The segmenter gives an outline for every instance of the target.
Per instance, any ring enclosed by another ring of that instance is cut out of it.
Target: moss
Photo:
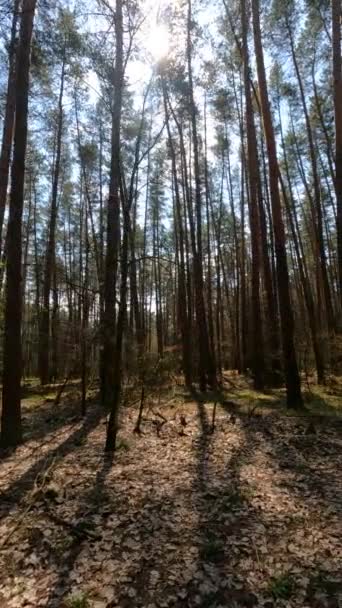
[[[66,608],[90,608],[90,606],[88,598],[86,594],[82,593],[76,593],[71,596],[66,600],[65,604]]]
[[[269,584],[268,588],[268,592],[274,599],[278,599],[289,600],[292,596],[294,592],[294,583],[293,579],[289,573],[285,573],[283,574],[272,578]]]

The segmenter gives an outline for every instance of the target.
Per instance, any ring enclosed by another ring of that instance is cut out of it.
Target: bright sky
[[[136,37],[135,44],[142,51],[138,54],[132,55],[126,67],[126,79],[130,90],[134,92],[134,99],[137,110],[140,106],[142,97],[156,65],[162,58],[167,56],[170,49],[174,44],[174,40],[171,41],[167,23],[162,21],[163,12],[168,7],[177,5],[180,0],[146,0],[141,3],[145,18],[140,30]],[[214,31],[212,26],[217,17],[217,8],[210,7],[196,10],[196,19],[202,27],[205,37],[210,31]],[[198,58],[205,60],[212,58],[212,49],[208,40],[203,44],[197,46],[194,58],[194,69],[199,63]],[[95,102],[99,85],[95,72],[90,72],[86,78],[90,88],[89,95]],[[215,142],[215,132],[213,125],[212,117],[208,111],[207,122],[208,147],[210,156],[210,148]],[[92,31],[106,30],[107,22],[101,23],[102,19],[97,17],[88,24]],[[195,92],[200,112],[203,113],[204,100],[203,93],[199,90]],[[115,7],[115,0],[111,0],[111,5]],[[185,45],[185,40],[181,43]]]

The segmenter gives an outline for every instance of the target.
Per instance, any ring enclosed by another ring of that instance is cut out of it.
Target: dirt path
[[[42,434],[32,432],[32,439],[2,461],[0,468],[0,544],[14,531],[0,552],[0,608],[42,607],[49,608],[172,607],[204,608],[265,607],[338,608],[342,606],[342,545],[341,541],[342,489],[341,474],[342,452],[342,427],[330,420],[311,428],[306,420],[286,418],[277,414],[262,417],[234,416],[218,407],[215,433],[210,433],[212,406],[193,402],[175,410],[157,436],[156,419],[143,425],[144,433],[140,438],[132,433],[136,411],[126,409],[119,449],[113,464],[103,460],[104,422],[95,408],[84,422],[63,416],[57,420],[55,428]],[[185,416],[185,427],[180,422],[181,414]]]

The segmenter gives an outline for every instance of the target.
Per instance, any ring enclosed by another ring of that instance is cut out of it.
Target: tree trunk
[[[115,320],[116,314],[116,309],[115,305],[118,262],[118,255],[120,244],[120,140],[123,79],[123,25],[122,0],[116,0],[116,17],[115,21],[116,49],[113,87],[114,95],[112,118],[111,165],[108,203],[107,212],[107,247],[105,265],[104,306],[103,348],[104,356],[103,361],[104,365],[103,376],[104,386],[102,390],[104,406],[112,411],[114,427],[107,431],[113,434],[112,439],[108,439],[110,446],[114,436],[114,450],[115,448],[115,437],[116,431],[112,432],[115,426],[116,413],[114,409],[118,407],[118,389],[116,379],[115,364],[116,338],[115,340],[116,328]]]
[[[313,218],[314,224],[315,236],[317,242],[319,257],[319,262],[318,272],[320,273],[322,282],[325,306],[326,317],[329,330],[333,331],[335,327],[334,314],[332,303],[331,292],[328,277],[325,248],[323,234],[323,213],[316,154],[311,124],[307,107],[305,93],[295,50],[292,29],[287,20],[287,26],[290,42],[292,58],[298,82],[301,100],[304,114],[309,146],[310,158],[312,170],[315,204],[315,217]]]
[[[179,242],[179,249],[178,304],[178,313],[182,342],[183,368],[186,383],[189,387],[192,381],[191,364],[191,350],[189,324],[187,313],[187,307],[186,303],[187,299],[186,288],[185,263],[184,248],[184,237],[183,222],[181,208],[181,202],[178,179],[177,170],[175,149],[170,127],[170,120],[165,81],[163,77],[162,82],[164,107],[166,124],[171,157],[175,205],[175,216]]]
[[[294,342],[294,323],[292,307],[290,296],[290,289],[286,250],[285,232],[282,214],[279,187],[278,183],[279,173],[276,145],[268,94],[261,35],[259,0],[252,0],[254,40],[262,115],[266,141],[269,165],[269,179],[274,231],[277,266],[277,274],[282,336],[283,353],[288,407],[297,408],[302,406],[301,387]]]
[[[194,258],[194,275],[196,310],[196,319],[198,330],[199,356],[199,380],[201,390],[205,390],[207,385],[216,386],[216,373],[215,366],[209,343],[207,320],[204,301],[203,268],[202,241],[202,215],[201,208],[202,204],[200,167],[199,158],[199,148],[197,128],[196,108],[194,94],[192,67],[192,42],[191,38],[192,20],[192,15],[191,0],[188,0],[187,44],[187,58],[189,89],[189,99],[192,133],[192,137],[194,161],[195,199],[196,229],[196,254]]]
[[[1,429],[1,443],[5,446],[17,445],[22,439],[20,388],[22,369],[21,328],[22,318],[22,220],[24,197],[25,163],[27,142],[30,54],[36,0],[24,0],[21,17],[19,46],[18,51],[18,65],[16,79],[16,120],[14,136],[14,148],[11,179],[11,189],[8,228],[8,251],[7,260],[5,314],[4,349],[3,394]]]
[[[63,124],[63,101],[65,74],[65,59],[64,57],[62,65],[58,106],[57,130],[56,139],[56,154],[53,178],[50,215],[47,246],[46,250],[43,286],[43,305],[40,317],[41,321],[39,341],[40,380],[42,385],[47,384],[50,380],[50,298],[55,262],[55,246],[58,204],[58,192],[60,172],[62,142]]]
[[[284,201],[289,219],[294,243],[300,277],[306,305],[311,335],[316,367],[318,383],[325,384],[325,366],[322,346],[321,343],[321,333],[316,320],[314,300],[310,283],[308,276],[307,266],[304,254],[303,246],[299,229],[297,216],[295,207],[286,149],[284,140],[282,124],[280,103],[278,98],[278,110],[280,130],[281,143],[283,150],[285,170],[288,184],[289,195],[288,197],[282,178],[281,181]]]
[[[339,284],[340,292],[340,301],[342,301],[342,71],[341,48],[341,0],[332,0],[332,32],[333,54],[333,71],[334,93],[335,129],[335,183],[337,207],[337,229],[338,251]]]
[[[7,91],[2,140],[0,159],[0,256],[2,252],[2,236],[5,210],[6,206],[7,192],[9,177],[9,172],[12,144],[15,115],[16,89],[16,66],[17,62],[16,43],[17,25],[20,0],[14,0],[13,14],[9,52],[9,66]]]
[[[105,323],[104,342],[104,405],[110,412],[108,424],[105,451],[115,451],[118,426],[118,414],[121,392],[121,373],[122,345],[126,304],[126,299],[128,264],[128,223],[124,211],[124,229],[122,253],[120,302],[117,329],[115,325],[115,301],[117,268],[120,233],[119,221],[120,215],[120,167],[121,145],[121,121],[123,82],[123,21],[122,0],[116,0],[115,22],[116,48],[114,82],[114,100],[112,120],[112,157],[110,186],[107,215],[107,243],[104,298],[105,308],[104,319]]]
[[[261,311],[260,296],[260,257],[261,253],[260,236],[260,228],[258,204],[258,175],[259,167],[258,163],[256,135],[249,74],[250,70],[248,44],[248,25],[245,0],[241,0],[241,13],[243,62],[244,64],[244,81],[246,108],[247,138],[248,162],[249,192],[249,207],[252,253],[252,309],[253,313],[252,342],[252,368],[254,379],[254,387],[258,390],[263,390],[264,386],[264,376],[265,372],[263,335]]]

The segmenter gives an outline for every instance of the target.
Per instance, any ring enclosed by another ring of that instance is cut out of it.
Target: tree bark
[[[18,53],[18,65],[16,79],[16,120],[14,136],[14,147],[11,178],[11,189],[8,228],[7,280],[5,306],[4,359],[2,412],[1,427],[1,443],[5,446],[17,445],[22,439],[21,410],[21,401],[20,390],[22,370],[22,357],[21,336],[22,314],[22,223],[24,196],[25,164],[27,141],[30,55],[36,0],[24,0],[22,9]]]
[[[20,0],[14,0],[13,13],[9,51],[9,66],[7,90],[2,141],[0,159],[0,256],[2,252],[2,238],[4,218],[6,203],[10,163],[15,115],[16,89],[16,67],[17,61],[16,40],[18,16]]]
[[[260,24],[260,15],[259,0],[252,0],[253,25],[255,49],[260,97],[263,121],[269,164],[269,179],[274,232],[277,266],[277,275],[280,310],[283,354],[287,396],[287,407],[296,408],[303,406],[300,381],[294,342],[294,322],[290,292],[289,277],[287,261],[285,232],[282,214],[280,195],[278,182],[279,174],[276,145],[269,100],[265,69]]]
[[[60,172],[63,126],[63,100],[65,76],[65,58],[64,56],[62,64],[59,96],[58,103],[57,131],[56,136],[56,155],[53,176],[51,203],[47,245],[45,257],[45,264],[43,286],[43,305],[40,317],[39,356],[40,380],[42,385],[49,383],[50,379],[50,297],[55,265],[55,247],[58,205],[58,192]]]
[[[309,146],[310,159],[312,170],[315,205],[315,212],[313,220],[314,224],[315,236],[317,243],[320,263],[318,267],[318,271],[321,277],[324,297],[326,318],[329,330],[332,331],[335,329],[335,324],[331,293],[328,277],[325,247],[323,235],[323,215],[322,204],[316,154],[312,129],[306,101],[305,93],[302,79],[297,59],[291,26],[287,19],[286,23],[290,41],[291,53],[294,66],[298,82],[300,94],[305,120]]]
[[[118,405],[118,391],[116,383],[114,365],[116,345],[116,310],[115,306],[118,262],[118,255],[120,244],[120,140],[122,101],[123,78],[123,23],[122,0],[116,0],[115,23],[116,49],[113,88],[114,94],[112,118],[111,165],[108,203],[107,210],[107,246],[105,264],[104,304],[103,350],[104,354],[103,359],[104,366],[103,375],[104,386],[102,390],[104,406],[113,412],[114,420],[117,416],[113,411]],[[113,435],[115,448],[115,431]]]
[[[162,83],[163,97],[165,116],[171,158],[173,181],[175,204],[175,217],[179,242],[179,250],[178,303],[178,313],[182,342],[183,368],[186,384],[190,387],[192,380],[190,332],[186,301],[187,301],[184,247],[184,237],[183,222],[181,208],[181,200],[178,180],[176,158],[175,148],[170,126],[170,117],[165,80],[162,77]]]
[[[248,44],[248,24],[245,0],[241,0],[242,51],[243,53],[245,98],[246,108],[247,145],[248,167],[249,189],[249,209],[252,252],[252,311],[253,315],[252,340],[252,369],[254,380],[254,387],[258,390],[263,390],[264,386],[265,365],[264,360],[264,348],[260,296],[260,271],[261,259],[260,228],[258,204],[258,175],[259,167],[258,160],[256,135],[249,74],[250,70]]]
[[[122,347],[126,302],[128,263],[128,223],[124,211],[124,230],[122,250],[120,301],[117,328],[115,322],[115,305],[116,283],[120,229],[119,223],[120,213],[120,167],[121,145],[121,124],[123,81],[123,19],[122,0],[116,0],[115,22],[116,50],[114,76],[114,99],[112,119],[112,152],[110,186],[107,214],[107,248],[105,266],[105,276],[104,299],[105,306],[104,319],[104,386],[103,393],[105,406],[110,412],[107,430],[105,452],[115,451],[118,426],[118,415],[121,392],[121,371]]]
[[[196,229],[196,254],[194,257],[194,278],[196,309],[196,313],[198,332],[199,356],[199,381],[201,390],[205,390],[207,385],[216,386],[216,374],[215,365],[210,348],[206,311],[204,301],[203,268],[202,235],[202,211],[201,178],[199,156],[199,148],[197,127],[196,108],[194,96],[194,92],[192,66],[192,42],[191,38],[192,20],[192,9],[191,0],[188,0],[187,39],[187,58],[189,89],[189,101],[192,132],[192,138],[194,161],[195,201]]]
[[[337,207],[337,229],[338,251],[339,286],[340,292],[340,301],[342,301],[342,71],[341,48],[341,0],[332,0],[332,33],[333,55],[333,72],[334,94],[335,130],[335,184]]]

